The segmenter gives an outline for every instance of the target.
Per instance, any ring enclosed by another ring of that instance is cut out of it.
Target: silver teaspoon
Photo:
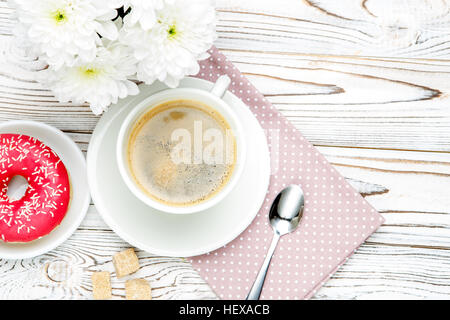
[[[298,226],[303,213],[304,203],[304,195],[300,186],[296,185],[290,185],[279,193],[272,204],[269,214],[269,220],[274,232],[273,239],[264,261],[252,287],[247,297],[247,300],[258,300],[260,296],[271,260],[278,243],[280,237],[295,230]]]

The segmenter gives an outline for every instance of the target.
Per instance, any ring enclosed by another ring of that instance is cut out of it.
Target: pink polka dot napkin
[[[220,75],[228,74],[232,81],[229,90],[245,102],[267,132],[278,132],[277,140],[272,143],[273,135],[267,134],[272,160],[272,173],[270,187],[263,206],[252,224],[235,240],[219,250],[191,259],[192,264],[221,299],[245,299],[265,256],[273,234],[268,221],[268,211],[273,200],[282,189],[291,184],[300,184],[305,193],[305,203],[304,216],[297,231],[281,238],[270,267],[262,294],[261,299],[305,299],[311,297],[337,269],[384,221],[380,214],[361,197],[312,145],[264,98],[223,54],[214,47],[210,51],[211,57],[201,63],[201,69],[197,77],[214,82]]]

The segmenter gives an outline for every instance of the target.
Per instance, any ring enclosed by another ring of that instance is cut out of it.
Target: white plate
[[[240,99],[228,92],[224,99],[235,111],[244,124],[244,131],[247,136],[248,146],[246,163],[240,180],[228,196],[217,205],[205,211],[188,215],[176,215],[160,212],[147,206],[132,194],[126,186],[120,175],[116,161],[116,143],[121,123],[134,106],[150,95],[165,89],[164,85],[158,83],[151,86],[141,86],[141,93],[135,97],[130,97],[113,106],[100,120],[91,139],[87,158],[89,183],[93,200],[99,212],[107,224],[121,237],[132,245],[141,249],[158,255],[184,257],[200,255],[215,250],[229,243],[248,227],[258,212],[266,196],[270,178],[270,160],[266,137],[258,122],[246,105],[242,103]],[[191,87],[210,90],[213,84],[207,81],[193,78],[186,78],[181,82],[180,87]]]
[[[55,248],[69,238],[78,227],[85,216],[90,203],[90,198],[86,174],[86,161],[81,151],[71,138],[70,138],[60,130],[42,123],[30,121],[11,121],[0,124],[0,133],[5,133],[22,134],[34,137],[53,149],[61,159],[68,170],[71,182],[72,192],[72,197],[68,212],[59,226],[54,229],[51,233],[37,240],[27,243],[7,243],[0,241],[0,257],[6,259],[21,259],[33,257],[47,252]]]

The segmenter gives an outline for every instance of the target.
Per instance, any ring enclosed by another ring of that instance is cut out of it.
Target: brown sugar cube
[[[110,299],[112,296],[112,290],[110,280],[110,276],[109,272],[103,271],[105,272],[94,272],[91,277],[93,288],[93,298],[97,300],[101,300]]]
[[[126,297],[127,300],[151,300],[152,298],[151,293],[151,289],[150,285],[147,280],[143,279],[131,279],[133,280],[128,280],[125,285]]]
[[[125,276],[133,273],[140,269],[138,258],[135,253],[133,247],[124,251],[118,253],[113,256],[113,263],[115,267],[116,273],[117,278],[121,278]]]

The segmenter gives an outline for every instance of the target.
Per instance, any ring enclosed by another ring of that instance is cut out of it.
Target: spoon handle
[[[281,235],[275,232],[269,249],[267,253],[264,261],[259,272],[251,289],[246,299],[247,300],[259,300],[265,280],[270,263]]]

